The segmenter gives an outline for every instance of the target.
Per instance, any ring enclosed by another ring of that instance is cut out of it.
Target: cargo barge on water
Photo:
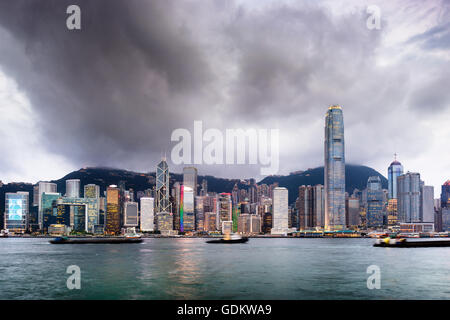
[[[133,237],[86,237],[82,238],[76,237],[58,237],[54,239],[49,241],[52,244],[108,244],[131,243],[140,243],[144,240],[139,236]]]

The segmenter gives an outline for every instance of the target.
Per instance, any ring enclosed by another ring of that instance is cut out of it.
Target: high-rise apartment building
[[[288,213],[289,215],[288,206],[288,190],[283,187],[277,187],[273,189],[273,214],[271,234],[286,234],[288,231],[288,218],[289,220]]]

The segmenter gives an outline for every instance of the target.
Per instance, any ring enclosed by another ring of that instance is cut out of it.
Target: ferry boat
[[[232,235],[228,234],[225,234],[223,238],[219,239],[211,240],[205,242],[208,243],[214,243],[212,244],[223,243],[231,244],[236,243],[244,243],[248,242],[248,237],[242,237],[238,235],[234,234]]]

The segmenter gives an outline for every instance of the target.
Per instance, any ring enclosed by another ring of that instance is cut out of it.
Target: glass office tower
[[[325,157],[324,172],[325,196],[325,230],[336,230],[343,229],[345,225],[345,159],[344,136],[344,125],[342,107],[334,105],[327,110],[325,121],[325,134],[324,153]]]
[[[172,213],[171,206],[169,199],[169,170],[168,165],[164,157],[158,165],[157,164],[156,175],[156,212],[167,212]]]
[[[388,191],[389,199],[397,199],[397,177],[403,174],[403,167],[400,162],[398,162],[395,158],[394,160],[390,165],[388,168]]]

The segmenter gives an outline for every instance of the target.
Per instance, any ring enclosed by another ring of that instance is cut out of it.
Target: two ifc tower
[[[345,154],[343,110],[339,105],[333,105],[328,108],[325,119],[324,163],[324,180],[325,202],[325,230],[340,230],[345,229]]]

